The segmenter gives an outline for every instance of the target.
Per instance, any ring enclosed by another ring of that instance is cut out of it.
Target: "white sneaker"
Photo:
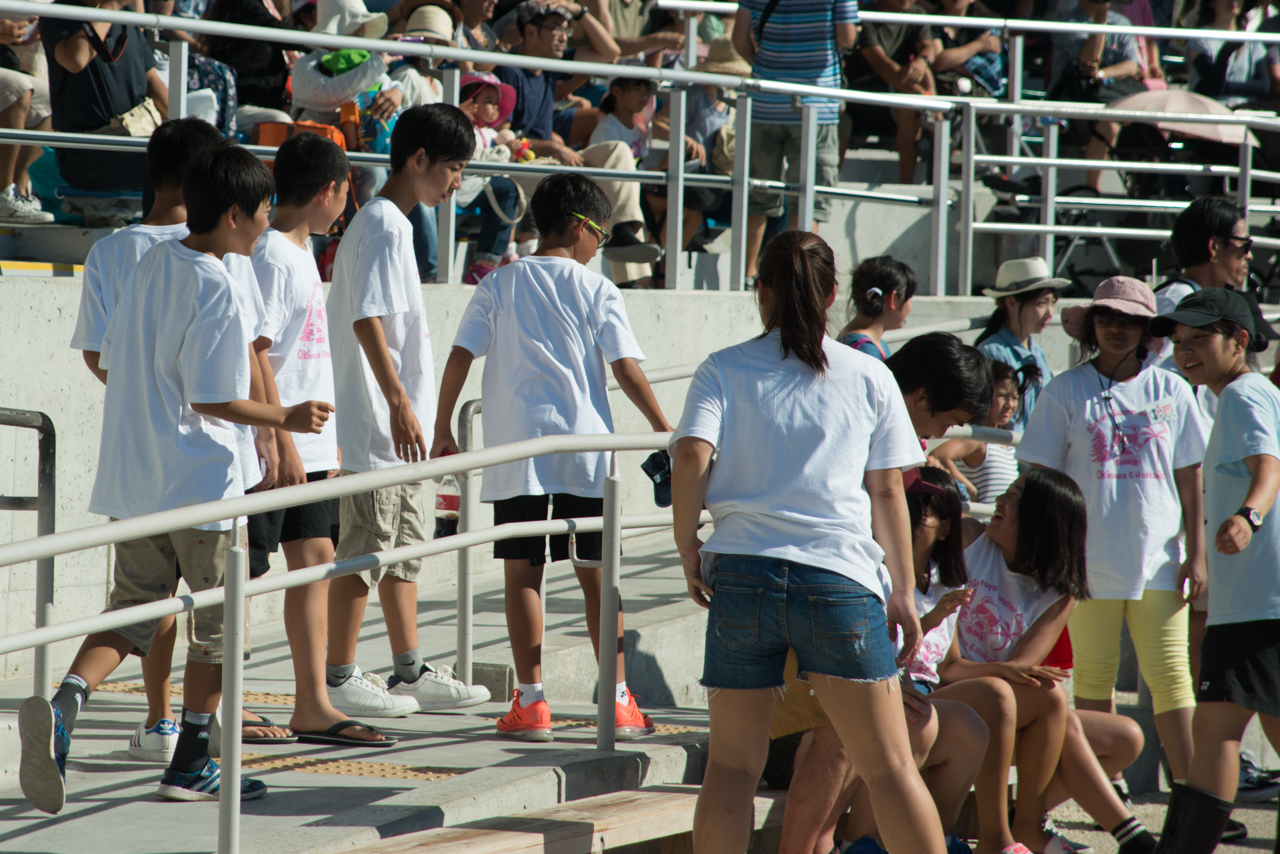
[[[388,692],[387,684],[377,674],[365,674],[357,667],[354,674],[338,686],[327,686],[330,703],[340,712],[357,717],[404,717],[419,711],[418,701],[412,697],[394,696]]]
[[[139,724],[129,743],[128,755],[146,761],[167,763],[171,761],[179,737],[179,727],[172,719],[160,719],[154,727],[148,728],[144,721]]]
[[[24,196],[18,193],[15,184],[11,184],[0,192],[0,222],[23,224],[48,223],[55,221],[53,214],[43,211],[40,202],[35,198]]]
[[[391,694],[415,699],[421,711],[430,711],[467,708],[490,700],[490,692],[484,686],[468,686],[456,678],[452,670],[445,666],[436,668],[426,663],[416,682],[406,682],[394,674],[387,683]]]

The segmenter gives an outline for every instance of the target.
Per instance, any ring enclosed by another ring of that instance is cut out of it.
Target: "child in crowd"
[[[703,683],[708,692],[713,737],[692,830],[694,849],[704,852],[739,852],[747,848],[752,800],[767,760],[770,726],[789,648],[796,650],[799,678],[806,680],[870,791],[874,818],[891,851],[944,854],[945,844],[938,813],[915,766],[896,671],[919,651],[920,627],[912,595],[911,538],[900,471],[924,461],[901,396],[886,367],[826,338],[826,312],[837,296],[833,251],[813,233],[790,231],[773,238],[760,259],[757,292],[765,334],[709,356],[692,379],[681,424],[672,441],[675,538],[692,600],[708,610]],[[704,545],[698,538],[698,518],[705,504],[715,519],[714,533]],[[901,628],[903,646],[896,657],[888,631],[891,624]],[[883,598],[882,561],[892,590]]]
[[[1159,850],[1181,854],[1207,854],[1215,849],[1230,816],[1239,780],[1239,746],[1246,727],[1257,713],[1273,747],[1280,743],[1280,608],[1280,523],[1273,509],[1280,481],[1280,392],[1250,365],[1249,349],[1253,332],[1251,310],[1242,296],[1228,289],[1202,289],[1183,298],[1174,310],[1151,321],[1151,334],[1170,338],[1178,367],[1192,384],[1207,386],[1217,397],[1217,410],[1204,458],[1205,533],[1214,537],[1213,548],[1207,552],[1209,596],[1208,627],[1203,644],[1194,722],[1195,744],[1186,784],[1174,783]]]
[[[349,163],[341,147],[316,135],[304,132],[281,144],[273,164],[277,200],[273,224],[257,243],[252,260],[265,308],[262,336],[270,340],[269,357],[275,380],[267,395],[287,407],[305,399],[334,399],[334,380],[323,288],[308,241],[311,234],[326,234],[347,202]],[[346,718],[330,704],[325,683],[325,657],[329,582],[324,581],[285,591],[285,626],[294,663],[296,695],[290,727],[301,742],[386,747],[396,742]],[[249,516],[248,525],[251,571],[261,575],[267,570],[270,553],[282,548],[290,571],[333,561],[329,500]],[[285,431],[276,432],[280,460],[276,487],[285,487],[331,477],[340,468],[335,424],[331,420],[321,435],[292,438]]]
[[[428,448],[421,424],[434,420],[435,395],[430,338],[407,214],[417,206],[449,203],[476,143],[471,123],[457,107],[441,104],[412,107],[400,115],[391,138],[390,176],[380,192],[355,215],[337,251],[327,307],[332,344],[342,474],[377,470],[426,459]],[[417,581],[421,558],[333,580],[330,585],[329,636],[326,671],[330,702],[340,712],[378,717],[400,717],[414,712],[469,707],[490,697],[483,687],[467,685],[423,661],[419,649],[417,623]],[[430,537],[421,482],[386,487],[340,498],[341,536],[334,557],[341,559],[422,542]],[[393,657],[394,674],[385,682],[375,675],[365,675],[355,662],[356,644],[370,588],[377,585]]]
[[[911,310],[911,303],[917,289],[917,281],[913,270],[906,264],[887,255],[870,258],[862,262],[854,269],[851,277],[849,306],[853,317],[837,338],[838,341],[882,360],[890,357],[890,348],[882,339],[884,332],[902,328]]]
[[[221,260],[229,252],[248,256],[265,227],[273,190],[272,175],[258,159],[238,146],[223,144],[189,166],[183,186],[190,236],[157,244],[141,260],[122,297],[102,343],[100,366],[108,371],[100,458],[89,510],[118,520],[244,494],[233,422],[319,434],[333,406],[308,400],[288,409],[248,400],[251,363],[243,300]],[[38,695],[26,699],[18,712],[22,748],[20,782],[25,796],[38,809],[57,814],[66,802],[65,765],[76,717],[92,691],[132,653],[147,655],[155,636],[157,621],[88,635],[51,703]],[[180,560],[189,587],[196,592],[221,585],[227,550],[234,546],[233,520],[117,543],[114,581],[108,612],[172,596],[176,562]],[[194,638],[185,672],[182,726],[173,756],[157,793],[172,800],[216,800],[219,788],[219,765],[208,756],[209,732],[220,695],[222,607],[193,611]],[[242,779],[242,798],[259,798],[267,788],[259,780]]]
[[[451,426],[454,409],[474,358],[487,357],[483,379],[485,441],[502,444],[553,434],[595,434],[613,432],[604,367],[608,364],[624,392],[657,433],[671,430],[638,363],[644,357],[633,336],[620,292],[611,282],[585,268],[607,238],[608,198],[594,182],[572,173],[545,177],[531,199],[531,210],[541,237],[537,252],[490,274],[478,286],[462,318],[442,381],[431,456],[458,453]],[[530,741],[552,741],[551,716],[544,694],[541,655],[542,615],[539,593],[546,559],[546,538],[537,535],[495,542],[494,556],[504,561],[507,621],[518,683],[510,712],[497,722],[498,736]],[[486,468],[480,500],[494,503],[495,524],[546,520],[550,502],[554,519],[601,516],[609,453],[552,454]],[[551,561],[571,559],[584,594],[588,626],[597,655],[616,641],[599,637],[601,533],[575,535],[576,555],[569,555],[569,535],[551,537]],[[629,739],[654,732],[653,723],[638,708],[626,685],[620,616],[617,635],[616,738]]]
[[[506,176],[466,175],[463,179],[461,188],[455,196],[459,208],[477,204],[482,209],[482,222],[473,262],[463,279],[463,284],[476,284],[500,264],[510,244],[513,229],[522,216],[522,192],[516,183]],[[509,162],[515,158],[509,145],[498,143],[499,137],[508,142],[515,140],[509,129],[499,132],[493,129],[507,120],[515,106],[516,92],[511,86],[500,81],[491,72],[471,72],[462,77],[460,87],[460,107],[474,125],[477,147],[474,160]]]
[[[997,307],[976,342],[978,349],[991,359],[1004,362],[1016,370],[1033,365],[1039,370],[1038,377],[1029,380],[1022,397],[1022,409],[1009,425],[1009,430],[1024,431],[1041,389],[1053,376],[1043,349],[1031,337],[1043,332],[1052,318],[1059,290],[1071,283],[1067,279],[1053,278],[1048,264],[1043,258],[1032,257],[1006,261],[998,268],[996,287],[983,289],[983,294],[997,300]]]
[[[79,313],[71,347],[82,350],[87,367],[105,385],[108,372],[98,364],[103,339],[128,282],[132,280],[139,260],[154,244],[188,237],[187,213],[183,196],[183,178],[190,163],[207,155],[225,140],[220,131],[201,119],[191,117],[163,122],[148,140],[147,159],[156,201],[142,223],[120,230],[95,243],[86,258]],[[128,753],[138,760],[168,763],[177,742],[178,726],[173,719],[170,697],[170,677],[173,651],[177,636],[175,616],[161,618],[150,653],[142,661],[142,672],[149,712],[129,740]],[[252,428],[235,424],[245,489],[273,481],[276,463],[271,431],[262,429],[262,442],[256,442]],[[260,303],[248,258],[229,252],[222,259],[241,294],[253,302],[256,309],[245,317],[256,343]],[[244,736],[248,741],[286,737],[287,732],[246,709]],[[251,399],[265,403],[265,387],[259,375],[271,369],[262,347],[253,347]],[[259,466],[260,457],[265,462],[266,472]]]
[[[951,439],[933,450],[930,455],[950,472],[953,478],[964,486],[972,500],[979,503],[990,504],[1017,478],[1019,472],[1015,446],[984,442],[972,439]],[[990,361],[994,384],[992,403],[985,426],[1006,429],[1019,410],[1021,391],[1014,369],[1001,361]]]
[[[1178,375],[1158,367],[1148,321],[1155,316],[1156,299],[1150,287],[1136,279],[1115,276],[1099,284],[1090,305],[1065,309],[1062,322],[1068,335],[1081,342],[1085,362],[1055,378],[1043,391],[1016,454],[1019,462],[1062,470],[1082,486],[1088,512],[1087,552],[1089,599],[1078,603],[1069,621],[1075,664],[1073,684],[1077,709],[1114,713],[1113,692],[1120,658],[1121,626],[1127,622],[1144,678],[1151,689],[1157,729],[1174,779],[1184,779],[1191,760],[1191,725],[1195,702],[1187,657],[1187,602],[1201,596],[1205,582],[1201,497],[1201,465],[1208,433],[1190,386]]]
[[[1079,487],[1066,475],[1053,469],[1033,468],[997,499],[995,513],[988,525],[965,519],[966,565],[973,594],[959,614],[955,639],[937,672],[945,686],[991,675],[1009,681],[1015,698],[1018,782],[1016,811],[1010,823],[1005,805],[1012,738],[990,753],[976,789],[982,814],[978,854],[1024,854],[1027,850],[1066,854],[1073,846],[1043,824],[1047,809],[1069,796],[1117,839],[1120,854],[1145,854],[1155,849],[1155,840],[1125,806],[1108,777],[1131,762],[1141,748],[1141,732],[1133,721],[1117,717],[1109,733],[1121,748],[1101,762],[1087,739],[1081,718],[1099,713],[1068,711],[1066,694],[1057,684],[1069,675],[1062,669],[1041,665],[1055,645],[1077,601],[1088,597],[1085,561],[1087,510]],[[944,695],[961,698],[959,691]]]
[[[985,418],[992,398],[992,380],[987,358],[980,352],[949,333],[934,332],[912,338],[884,362],[892,373],[907,407],[913,429],[923,445],[925,439],[942,437],[949,428]]]

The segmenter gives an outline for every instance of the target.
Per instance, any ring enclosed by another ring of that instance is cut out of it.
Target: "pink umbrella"
[[[1203,114],[1229,116],[1233,114],[1229,108],[1215,100],[1183,89],[1166,89],[1140,92],[1120,98],[1106,105],[1107,109],[1161,113]],[[1214,142],[1237,145],[1246,139],[1247,128],[1240,125],[1187,123],[1174,120],[1157,120],[1154,125],[1160,129]],[[1248,132],[1247,138],[1250,145],[1257,147],[1259,143],[1252,133]]]

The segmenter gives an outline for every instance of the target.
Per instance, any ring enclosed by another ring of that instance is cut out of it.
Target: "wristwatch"
[[[1255,534],[1258,531],[1262,524],[1263,517],[1257,510],[1247,506],[1243,506],[1234,514],[1243,518]]]
[[[572,16],[572,20],[575,21],[581,20],[589,11],[585,5],[580,4],[580,8],[577,14]]]

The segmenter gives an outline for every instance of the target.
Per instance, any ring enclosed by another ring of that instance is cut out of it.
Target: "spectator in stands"
[[[1141,70],[1141,76],[1148,88],[1153,89],[1168,88],[1160,56],[1160,44],[1157,38],[1145,36],[1137,36],[1139,63]],[[1168,23],[1157,25],[1150,0],[1120,0],[1117,5],[1134,26],[1144,27],[1169,26]]]
[[[47,79],[22,72],[18,55],[8,45],[19,44],[28,38],[31,24],[27,21],[0,20],[0,106],[0,127],[48,131],[52,128],[49,84]],[[43,211],[40,202],[31,193],[31,182],[27,169],[43,152],[42,146],[0,145],[0,223],[19,224],[51,222],[54,215]]]
[[[1268,45],[1260,42],[1236,42],[1225,36],[1223,39],[1195,38],[1188,41],[1186,51],[1191,67],[1189,86],[1196,93],[1214,98],[1231,107],[1241,106],[1251,101],[1265,99],[1270,92],[1271,84]],[[1233,32],[1241,29],[1241,0],[1201,0],[1197,7],[1197,28]]]
[[[525,204],[520,188],[508,176],[470,174],[463,177],[462,186],[454,197],[458,208],[477,205],[482,213],[481,229],[477,237],[473,264],[462,279],[465,284],[477,284],[499,265],[510,244],[513,229],[523,215],[522,208]],[[478,145],[473,160],[511,162],[513,154],[509,145],[496,143],[499,134],[493,129],[504,123],[514,107],[516,96],[513,89],[488,72],[473,72],[462,76],[460,88],[460,108],[472,120]],[[504,140],[511,131],[503,131]]]
[[[458,0],[457,4],[463,19],[457,26],[453,37],[458,46],[474,50],[499,51],[499,38],[489,24],[496,6],[496,0]],[[464,71],[493,71],[494,65],[461,60],[457,66]]]
[[[443,98],[443,86],[437,79],[423,72],[441,61],[431,60],[424,57],[407,55],[392,64],[389,74],[392,80],[399,84],[404,93],[403,106],[408,107],[441,102]],[[407,41],[418,40],[427,44],[450,47],[458,46],[451,34],[453,30],[452,20],[449,14],[438,6],[424,6],[415,10],[410,16],[403,37]]]
[[[1106,104],[1122,96],[1146,90],[1142,77],[1138,40],[1128,33],[1106,34],[1070,31],[1057,33],[1052,36],[1054,65],[1049,90],[1051,99]],[[1109,0],[1079,0],[1079,6],[1064,17],[1065,23],[1084,23],[1130,26],[1129,18],[1111,10]],[[1119,122],[1101,121],[1094,123],[1083,122],[1087,135],[1086,158],[1096,160],[1106,160],[1119,132]],[[1100,188],[1101,170],[1086,171],[1086,183],[1095,190]]]
[[[254,129],[259,122],[290,122],[288,95],[286,89],[290,66],[287,54],[292,51],[305,52],[306,48],[288,42],[289,31],[293,29],[292,22],[283,20],[272,0],[214,0],[206,15],[206,19],[282,30],[279,41],[273,42],[218,36],[202,36],[203,49],[209,56],[230,66],[235,71],[237,103],[236,119],[239,130],[255,140]]]
[[[938,50],[932,65],[932,71],[939,88],[937,94],[955,94],[966,95],[972,92],[972,83],[966,85],[960,82],[961,77],[978,83],[989,94],[998,97],[1003,95],[1006,87],[1003,42],[998,31],[976,28],[961,28],[953,26],[942,26],[934,29]],[[974,0],[942,0],[940,14],[951,16],[965,16],[972,6]]]
[[[858,23],[856,0],[796,0],[774,5],[767,0],[744,0],[738,8],[733,31],[733,45],[745,60],[752,63],[755,76],[771,81],[831,87],[840,86],[839,51],[853,47]],[[750,171],[751,179],[799,181],[801,118],[791,107],[791,96],[752,91],[752,119]],[[834,100],[805,98],[803,102],[819,105],[819,130],[816,154],[816,183],[832,187],[838,182],[839,152],[838,131],[839,109]],[[753,280],[768,218],[782,215],[786,208],[782,194],[751,191],[746,251],[748,283]],[[831,200],[821,196],[815,200],[814,223],[799,223],[793,213],[790,229],[814,229],[830,217]],[[767,7],[772,14],[763,17]]]
[[[40,20],[41,39],[51,60],[48,67],[54,131],[148,137],[167,114],[168,89],[155,70],[154,60],[142,31],[131,25],[96,23],[86,26],[75,20],[45,17]],[[69,184],[84,190],[141,190],[150,183],[145,154],[125,153],[59,148],[56,155],[60,173]],[[105,10],[119,10],[125,0],[86,0],[86,4]]]
[[[659,67],[683,69],[685,56],[686,15],[656,8],[651,11],[647,37],[655,41],[653,46],[645,49],[645,63],[651,67]],[[702,19],[703,13],[687,13],[687,17]]]
[[[1041,388],[1053,377],[1043,350],[1031,337],[1044,331],[1052,317],[1059,289],[1070,284],[1069,280],[1052,277],[1047,262],[1038,257],[1006,261],[999,268],[995,287],[982,290],[985,295],[996,299],[997,307],[975,344],[988,358],[1004,362],[1023,374],[1026,383],[1021,411],[1008,428],[1019,432],[1024,430]]]
[[[931,95],[937,93],[932,68],[942,45],[928,24],[866,23],[860,31],[856,50],[848,57],[847,74],[851,88],[868,91]],[[852,127],[864,132],[874,132],[882,137],[893,136],[899,158],[898,181],[903,184],[914,184],[919,144],[923,130],[922,114],[917,110],[869,105],[848,104],[847,115]],[[877,0],[877,11],[913,14],[924,14],[911,0]]]
[[[567,166],[634,170],[634,158],[629,145],[615,141],[589,146],[580,152],[570,149],[553,127],[555,101],[566,97],[586,81],[585,75],[570,76],[534,68],[521,68],[499,65],[494,73],[503,82],[513,87],[517,94],[516,108],[511,116],[511,129],[524,136],[535,154],[554,157]],[[524,39],[515,53],[525,56],[558,59],[564,56],[570,20],[578,20],[592,40],[592,47],[578,50],[574,58],[609,63],[618,57],[617,45],[591,13],[577,3],[551,5],[529,0],[517,7],[517,22]],[[625,283],[649,276],[648,266],[662,255],[660,247],[644,241],[639,185],[635,182],[601,180],[599,184],[609,198],[613,213],[611,233],[601,252],[613,265],[614,282]],[[622,273],[621,263],[636,264]],[[531,196],[530,186],[525,185],[526,195]]]

